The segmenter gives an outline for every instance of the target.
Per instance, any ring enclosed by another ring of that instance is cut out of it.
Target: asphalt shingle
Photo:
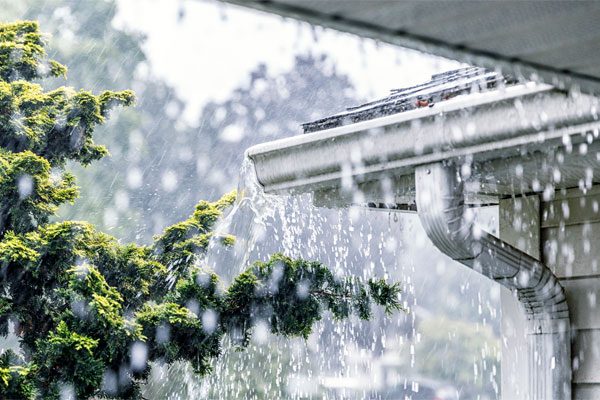
[[[349,108],[345,111],[322,119],[302,124],[304,133],[309,133],[351,124],[424,107],[433,107],[438,103],[460,95],[497,89],[517,83],[515,79],[502,75],[497,72],[478,67],[469,67],[433,75],[431,81],[410,87],[398,89],[392,89],[389,96],[358,106]]]

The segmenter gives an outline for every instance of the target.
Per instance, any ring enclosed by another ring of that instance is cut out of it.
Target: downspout
[[[554,400],[571,399],[570,319],[565,293],[557,278],[549,268],[534,258],[475,226],[472,215],[464,204],[463,185],[455,165],[436,163],[417,167],[415,173],[417,213],[427,234],[437,248],[453,259],[499,283],[515,293],[524,308],[527,319],[527,333],[529,384],[528,399],[533,400]]]

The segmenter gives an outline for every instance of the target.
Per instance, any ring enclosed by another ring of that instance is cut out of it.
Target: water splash
[[[460,291],[458,298],[472,298],[469,309],[485,332],[490,331],[489,320],[496,321],[497,304],[487,296],[487,289],[478,289],[487,282],[474,274],[466,276],[438,254],[434,253],[415,215],[377,213],[354,207],[334,210],[315,208],[311,195],[281,196],[265,194],[257,180],[252,161],[246,158],[241,169],[238,198],[231,209],[217,225],[216,233],[236,235],[237,243],[231,250],[214,242],[209,248],[205,263],[224,278],[225,284],[256,260],[265,260],[274,252],[322,262],[339,275],[356,275],[364,278],[378,276],[404,283],[403,303],[410,313],[387,318],[377,309],[371,321],[352,320],[339,322],[326,315],[307,340],[275,337],[258,320],[253,339],[245,351],[237,352],[228,337],[223,342],[223,354],[215,364],[213,374],[201,380],[195,377],[189,366],[181,365],[167,370],[185,377],[185,388],[167,398],[306,399],[380,398],[386,393],[397,393],[402,398],[410,398],[427,390],[429,384],[421,379],[431,356],[431,346],[441,343],[430,340],[431,330],[424,321],[430,320],[441,306],[428,300],[432,290],[439,290],[437,280],[441,273],[447,281],[454,271],[460,275]],[[484,355],[477,358],[480,379],[491,374],[488,393],[498,396],[498,365],[486,366],[488,359],[497,355],[497,350],[484,350],[485,343],[475,351]],[[451,310],[461,304],[450,291],[447,303],[440,308]],[[448,399],[455,399],[464,387],[448,385],[444,390],[450,393]],[[463,339],[452,332],[445,339],[450,347],[458,345]],[[452,380],[453,367],[445,367],[437,377],[445,375]],[[459,317],[469,311],[464,309],[451,311]],[[474,366],[471,361],[468,367],[472,374]],[[440,348],[441,355],[451,350]]]
[[[264,238],[269,227],[273,225],[274,220],[279,210],[285,206],[285,197],[266,194],[257,179],[253,163],[250,158],[245,157],[240,171],[236,202],[228,212],[218,223],[214,230],[216,237],[227,234],[232,234],[237,238],[233,249],[224,249],[218,240],[214,240],[209,246],[206,257],[206,265],[220,274],[226,279],[230,279],[247,268],[253,261],[262,259],[266,254],[256,245]],[[223,266],[227,266],[227,270],[223,270]]]

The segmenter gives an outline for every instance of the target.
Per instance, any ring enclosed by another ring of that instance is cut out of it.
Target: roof
[[[505,77],[497,72],[478,67],[469,67],[433,75],[428,82],[406,88],[392,89],[390,95],[384,98],[355,107],[348,108],[346,111],[302,125],[304,133],[308,133],[350,124],[425,107],[434,107],[439,103],[461,95],[489,91],[494,89],[499,90],[517,83],[515,79]]]
[[[353,190],[346,190],[354,184],[364,193],[381,193],[381,197],[372,197],[368,201],[410,206],[414,201],[414,170],[417,166],[438,162],[453,162],[470,167],[470,178],[466,183],[468,193],[478,196],[476,202],[481,203],[480,195],[486,196],[485,202],[489,204],[489,198],[542,192],[548,187],[555,189],[578,187],[589,188],[600,176],[600,141],[596,140],[600,127],[597,115],[599,100],[594,96],[558,90],[549,85],[526,82],[508,86],[502,90],[490,90],[453,97],[431,107],[423,107],[256,145],[246,151],[247,156],[253,161],[258,181],[267,193],[323,193],[314,198],[321,204],[330,204],[334,201],[352,202]],[[385,198],[385,187],[392,181],[398,197],[392,202]]]
[[[331,28],[356,34],[484,67],[499,68],[516,76],[522,74],[528,79],[536,76],[545,82],[557,86],[557,76],[567,84],[574,83],[581,87],[582,91],[600,93],[600,26],[597,22],[600,18],[600,2],[590,1],[567,2],[563,1],[515,1],[497,2],[481,1],[477,2],[461,0],[443,1],[345,0],[224,0],[229,2],[306,21]]]

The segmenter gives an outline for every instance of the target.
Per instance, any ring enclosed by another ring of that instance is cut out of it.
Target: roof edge
[[[498,69],[502,72],[524,77],[527,79],[551,84],[560,89],[568,89],[575,85],[581,92],[600,95],[600,79],[572,71],[561,70],[517,59],[508,58],[504,56],[459,45],[455,45],[430,38],[405,32],[382,28],[371,24],[337,15],[333,16],[315,12],[302,7],[274,2],[269,0],[219,0],[223,2],[304,21],[313,24],[357,35],[363,37],[379,40],[402,47],[487,68]]]
[[[267,193],[306,192],[338,187],[348,178],[366,182],[383,175],[401,176],[412,173],[417,165],[469,156],[478,162],[486,162],[497,158],[504,159],[510,154],[521,154],[524,150],[539,151],[540,146],[561,146],[566,137],[583,140],[581,133],[600,128],[600,123],[593,111],[598,107],[598,99],[587,95],[571,96],[563,92],[550,89],[545,85],[529,88],[525,85],[516,85],[500,93],[484,93],[455,98],[447,101],[438,108],[419,109],[403,113],[257,145],[247,150],[246,154],[254,163],[258,180]],[[470,118],[464,118],[467,112]]]

